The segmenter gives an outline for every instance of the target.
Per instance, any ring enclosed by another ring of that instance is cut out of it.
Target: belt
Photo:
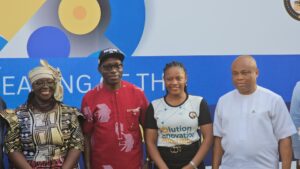
[[[182,147],[184,146],[177,145],[179,146],[174,146],[169,148],[169,151],[174,154],[181,152],[183,148]]]
[[[171,152],[169,153],[175,154],[180,153],[180,152],[189,150],[197,148],[198,150],[199,146],[199,142],[197,141],[189,145],[177,145],[170,147],[158,147],[159,150],[164,151]]]

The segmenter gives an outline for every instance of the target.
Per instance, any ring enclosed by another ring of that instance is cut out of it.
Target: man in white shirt
[[[292,121],[287,108],[282,98],[273,92],[257,85],[256,80],[259,73],[256,62],[252,56],[246,55],[242,55],[235,59],[232,65],[232,77],[233,83],[236,89],[222,96],[219,100],[216,108],[214,122],[214,135],[215,137],[213,155],[212,169],[219,169],[220,164],[222,169],[279,169],[279,152],[282,162],[282,169],[291,169],[292,154],[291,137],[296,131],[295,127]]]
[[[293,135],[292,138],[294,157],[297,161],[297,169],[300,169],[300,81],[299,81],[294,88],[291,101],[290,109],[290,113],[295,125],[297,128],[298,133]]]

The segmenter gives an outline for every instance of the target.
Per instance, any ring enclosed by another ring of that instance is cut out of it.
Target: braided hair
[[[163,70],[164,74],[165,74],[165,73],[168,69],[173,67],[177,67],[181,68],[184,72],[187,77],[187,72],[185,66],[180,62],[176,61],[172,61],[172,62],[167,63],[164,68]],[[184,90],[184,91],[187,95],[187,85],[185,85]],[[168,90],[167,93],[168,95]]]

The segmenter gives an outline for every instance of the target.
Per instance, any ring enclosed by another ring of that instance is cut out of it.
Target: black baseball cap
[[[125,55],[119,50],[115,48],[106,48],[108,49],[103,49],[100,53],[98,59],[98,65],[101,66],[105,60],[107,60],[109,58],[116,58],[120,60],[122,62],[123,62]]]

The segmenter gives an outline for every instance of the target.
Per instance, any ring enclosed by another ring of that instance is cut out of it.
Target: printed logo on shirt
[[[102,123],[105,122],[108,122],[110,118],[111,111],[109,107],[105,104],[99,104],[95,107],[97,107],[97,110],[94,115],[95,119],[98,119],[96,120]]]
[[[134,141],[132,134],[128,133],[130,134],[124,132],[124,125],[121,123],[116,122],[115,125],[115,132],[118,138],[117,138],[119,142],[119,146],[121,147],[121,151],[129,152],[133,149]]]
[[[83,113],[85,117],[88,122],[92,122],[93,120],[93,116],[89,107],[88,106],[83,108]]]
[[[191,138],[193,138],[195,133],[194,132],[192,129],[192,127],[180,126],[176,127],[165,127],[161,128],[162,138],[163,141],[166,142],[174,144],[176,143],[176,144],[180,143],[183,144],[187,144],[191,143]]]
[[[112,169],[114,168],[110,165],[103,165],[103,169]]]
[[[197,117],[197,116],[196,112],[193,111],[189,113],[189,117],[192,119],[198,118]]]
[[[134,115],[137,115],[140,111],[141,107],[139,107],[132,109],[128,109],[125,111],[130,112],[131,112],[133,116]]]

